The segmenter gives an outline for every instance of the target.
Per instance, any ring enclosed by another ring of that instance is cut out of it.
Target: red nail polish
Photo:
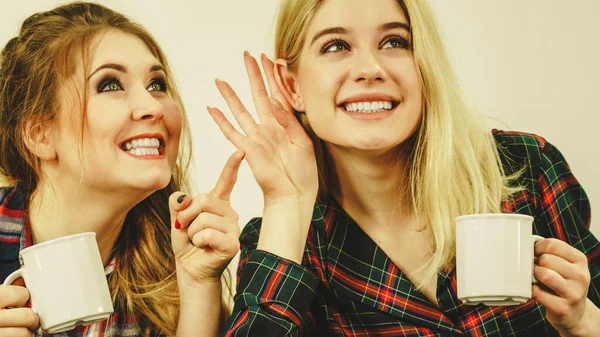
[[[176,229],[180,229],[181,227],[181,225],[179,221],[178,220],[177,218],[174,225]]]

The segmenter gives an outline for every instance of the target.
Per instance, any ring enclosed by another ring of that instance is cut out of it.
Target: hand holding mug
[[[590,281],[590,275],[587,258],[583,253],[563,241],[556,239],[545,239],[535,244],[536,265],[534,267],[534,274],[539,283],[533,286],[532,296],[538,302],[545,307],[548,321],[564,336],[577,336],[588,330],[593,326],[600,326],[600,311],[587,297]]]
[[[0,285],[0,337],[9,336],[31,336],[34,331],[38,329],[39,325],[39,319],[36,313],[31,308],[25,307],[30,296],[29,292],[25,287],[17,285]]]
[[[49,333],[57,333],[74,329],[77,325],[87,325],[108,319],[113,312],[113,306],[103,264],[97,244],[94,231],[66,236],[34,245],[19,251],[23,261],[23,267],[10,274],[5,280],[0,292],[0,327],[22,327],[15,330],[0,330],[0,336],[6,331],[11,336],[26,332],[31,336],[30,330],[35,329],[38,325],[34,316],[38,317],[42,329]],[[22,277],[27,288],[11,286],[13,282]],[[24,307],[29,297],[31,302],[31,309]]]

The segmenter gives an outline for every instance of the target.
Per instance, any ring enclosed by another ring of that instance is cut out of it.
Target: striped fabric
[[[457,298],[456,270],[449,267],[438,274],[437,297],[440,307],[436,307],[420,293],[406,276],[346,213],[333,199],[316,203],[301,266],[256,248],[261,224],[261,219],[254,219],[246,227],[241,235],[242,251],[238,273],[238,286],[233,314],[227,322],[225,336],[235,337],[250,336],[468,336],[496,337],[505,336],[533,337],[559,336],[557,332],[546,320],[544,307],[532,300],[521,305],[508,307],[464,306]],[[502,204],[503,212],[534,215],[534,233],[548,238],[552,237],[564,240],[587,255],[592,278],[588,297],[600,307],[600,242],[589,232],[591,214],[589,202],[584,191],[572,174],[565,160],[557,149],[542,138],[534,135],[494,130],[494,136],[504,157],[507,174],[521,167],[526,168],[520,183],[527,188]]]
[[[20,268],[19,251],[33,244],[31,234],[25,215],[25,207],[27,199],[20,185],[0,188],[0,283],[4,281],[9,274]],[[135,316],[120,314],[115,307],[115,313],[107,320],[83,327],[78,327],[74,330],[60,333],[51,334],[45,333],[39,330],[32,335],[36,337],[103,337],[140,336],[140,330]],[[114,259],[105,269],[107,275],[113,271],[115,263]]]

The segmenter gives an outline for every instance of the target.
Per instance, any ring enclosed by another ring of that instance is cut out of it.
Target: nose
[[[130,96],[132,117],[135,120],[156,120],[161,118],[164,114],[164,107],[158,99],[151,94],[151,93],[144,89],[145,90],[136,90],[136,92]]]
[[[369,83],[382,82],[386,80],[387,76],[375,51],[363,50],[355,53],[355,60],[352,72],[352,77],[356,82]]]

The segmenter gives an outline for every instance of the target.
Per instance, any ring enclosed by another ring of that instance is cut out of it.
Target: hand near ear
[[[312,142],[291,111],[291,107],[280,90],[274,77],[273,62],[263,59],[263,63],[271,91],[272,97],[269,97],[258,65],[255,59],[246,52],[244,56],[244,60],[254,102],[260,123],[256,123],[234,91],[225,81],[216,80],[217,87],[244,133],[238,132],[218,108],[208,107],[209,112],[225,136],[239,149],[245,152],[247,160],[255,178],[263,192],[265,205],[280,203],[284,198],[315,200],[318,186],[317,167]]]

